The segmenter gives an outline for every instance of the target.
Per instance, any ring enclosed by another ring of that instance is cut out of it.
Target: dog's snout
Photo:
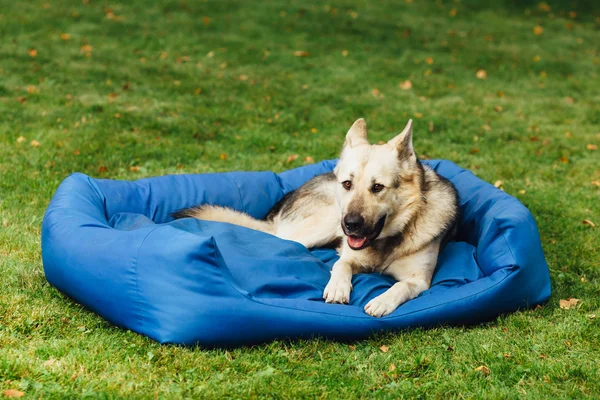
[[[344,218],[344,224],[346,228],[349,232],[356,232],[362,230],[362,229],[364,225],[364,219],[360,214],[356,214],[352,213],[353,214],[347,214]]]

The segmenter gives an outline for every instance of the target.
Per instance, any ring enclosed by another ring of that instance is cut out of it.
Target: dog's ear
[[[344,141],[344,146],[355,147],[359,145],[368,144],[367,135],[367,128],[366,123],[364,119],[360,118],[361,119],[356,120],[352,126],[347,133],[345,143]]]
[[[410,119],[402,132],[388,142],[388,144],[397,149],[400,158],[407,158],[414,154],[412,139],[412,119]]]

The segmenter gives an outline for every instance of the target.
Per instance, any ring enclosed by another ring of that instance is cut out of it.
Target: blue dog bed
[[[278,338],[306,338],[317,336],[339,339],[364,338],[378,331],[444,324],[471,324],[492,319],[499,314],[533,306],[546,300],[551,292],[549,275],[535,222],[529,212],[519,201],[448,161],[425,162],[455,184],[461,199],[462,219],[457,240],[448,244],[441,254],[431,288],[385,317],[377,319],[364,313],[363,305],[395,283],[390,277],[376,274],[355,274],[350,305],[325,304],[321,295],[330,275],[330,269],[337,258],[334,250],[317,249],[310,251],[300,244],[232,225],[191,219],[173,220],[170,214],[176,210],[204,203],[219,204],[243,211],[255,217],[263,217],[278,200],[313,176],[333,170],[335,162],[326,161],[278,174],[270,172],[241,172],[195,175],[177,175],[143,179],[134,182],[94,179],[82,174],[73,174],[60,185],[46,212],[42,229],[42,254],[46,277],[50,283],[68,296],[114,324],[146,335],[162,343],[197,344],[204,346],[234,346],[258,343]]]

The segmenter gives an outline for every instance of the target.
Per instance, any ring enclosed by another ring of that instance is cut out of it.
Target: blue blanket
[[[364,338],[378,331],[444,324],[471,324],[492,319],[500,314],[534,306],[546,300],[551,292],[549,274],[536,225],[529,211],[516,199],[448,161],[425,162],[451,181],[459,192],[462,215],[458,237],[447,245],[440,255],[431,288],[382,319],[364,314],[363,307],[368,301],[388,289],[395,281],[379,273],[354,275],[350,305],[325,304],[321,296],[337,256],[333,250],[316,249],[311,251],[299,244],[256,231],[227,224],[186,219],[174,221],[170,215],[174,211],[202,203],[221,204],[262,219],[278,200],[313,176],[333,170],[335,162],[326,161],[278,174],[270,172],[238,172],[196,175],[174,175],[130,181],[95,179],[82,174],[71,174],[58,188],[45,214],[42,230],[42,254],[46,277],[53,286],[112,323],[148,336],[162,343],[197,344],[204,346],[234,346],[258,343],[278,338],[307,338],[317,336],[339,339]]]

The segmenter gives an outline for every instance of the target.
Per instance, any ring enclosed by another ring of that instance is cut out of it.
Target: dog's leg
[[[394,277],[398,282],[382,294],[374,298],[366,305],[364,309],[367,314],[376,317],[381,317],[389,314],[395,310],[401,304],[416,297],[422,292],[430,288],[431,281],[436,265],[441,241],[437,240],[418,252],[394,261],[384,272]]]
[[[351,283],[353,272],[352,264],[340,258],[333,266],[330,279],[324,290],[323,297],[327,303],[349,303],[350,295],[352,288],[352,283]]]

